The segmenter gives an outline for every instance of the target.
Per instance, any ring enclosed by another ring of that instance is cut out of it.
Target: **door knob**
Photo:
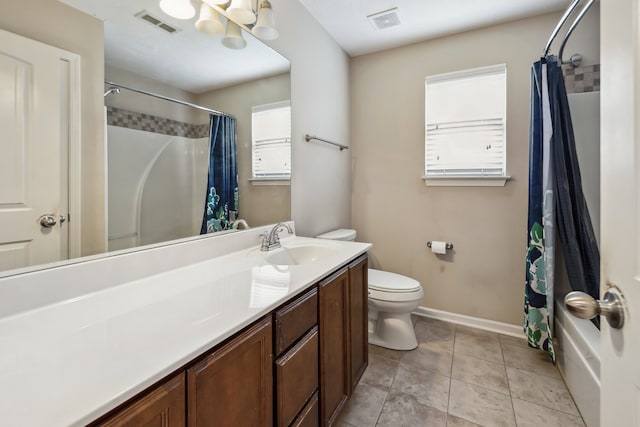
[[[39,222],[41,226],[46,228],[50,228],[56,225],[57,221],[54,215],[50,214],[45,214],[47,215],[43,215],[39,218]]]
[[[571,314],[577,317],[585,319],[591,319],[598,315],[604,316],[612,328],[621,329],[624,324],[624,315],[623,296],[617,288],[613,287],[605,292],[603,300],[596,300],[586,293],[579,291],[574,291],[567,294],[564,299],[564,304]]]

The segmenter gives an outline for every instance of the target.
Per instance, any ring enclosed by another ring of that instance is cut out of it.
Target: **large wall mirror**
[[[49,155],[40,155],[36,162],[58,162],[63,165],[59,180],[51,181],[52,187],[59,187],[60,204],[52,202],[40,212],[30,208],[32,194],[14,180],[0,190],[0,267],[0,277],[53,262],[159,244],[201,234],[202,219],[206,209],[211,141],[211,110],[233,117],[236,123],[237,195],[237,216],[233,211],[230,221],[241,219],[252,227],[290,219],[290,188],[286,179],[255,179],[252,172],[252,115],[289,104],[290,94],[289,61],[243,29],[241,36],[244,41],[234,40],[231,49],[221,43],[225,34],[213,35],[195,29],[199,14],[188,20],[179,20],[162,13],[157,0],[26,0],[19,2],[0,0],[8,16],[0,20],[1,36],[22,35],[64,50],[71,56],[62,60],[64,72],[48,82],[59,87],[57,95],[68,108],[41,135],[61,134],[61,148]],[[3,97],[23,93],[26,99],[38,93],[39,88],[21,87],[24,83],[15,75],[38,76],[45,65],[34,65],[9,50],[0,54],[0,81]],[[0,123],[19,130],[24,127],[14,107],[0,107]],[[13,173],[26,175],[34,160],[24,159],[18,149],[14,148],[11,162],[25,167],[14,167]],[[52,252],[41,258],[29,248],[35,239],[53,239],[48,245]],[[104,73],[91,68],[92,42],[99,54],[104,47]],[[103,39],[92,40],[92,32],[84,28],[86,40],[78,40],[86,21],[92,27],[104,25]],[[6,230],[23,226],[35,228],[23,239]],[[15,211],[30,209],[31,217],[13,222]],[[49,27],[42,24],[41,17],[48,14],[58,23]],[[12,152],[4,145],[17,145],[6,138],[0,142],[3,152]],[[73,148],[74,125],[79,125],[76,152]],[[74,110],[78,105],[83,111],[75,111],[82,122],[74,124]],[[64,34],[61,39],[53,31],[65,33],[67,29],[77,35]],[[68,98],[67,93],[77,96],[77,104]],[[98,86],[103,95],[99,101],[95,92]],[[96,120],[86,119],[93,108]],[[20,23],[33,28],[21,32]],[[191,2],[197,11],[201,3],[195,0]],[[14,46],[19,51],[28,50],[28,46]],[[82,46],[73,54],[76,41]],[[78,85],[77,91],[71,90],[75,80]],[[56,222],[51,228],[46,226],[47,221]],[[227,20],[220,15],[222,26]],[[206,108],[194,108],[184,103]]]

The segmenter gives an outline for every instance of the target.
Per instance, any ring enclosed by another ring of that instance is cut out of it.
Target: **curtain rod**
[[[596,0],[589,0],[589,2],[585,5],[569,28],[561,44],[558,55],[561,65],[563,62],[563,54],[565,46],[569,38],[574,30],[580,22],[584,16],[589,10]]]
[[[554,29],[543,51],[543,57],[546,57],[549,52],[552,43],[558,34],[562,27],[568,19],[580,2],[580,0],[574,0],[567,9]]]
[[[173,98],[158,94],[135,88],[110,81],[105,79],[103,83],[110,85],[142,94],[154,97],[186,106],[203,111],[211,113],[217,115],[221,116],[225,116],[234,118],[234,116],[230,114],[208,108],[195,104]]]

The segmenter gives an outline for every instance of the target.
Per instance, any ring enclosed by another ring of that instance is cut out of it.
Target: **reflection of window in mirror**
[[[290,101],[281,102],[262,105],[252,107],[252,181],[266,181],[273,184],[278,184],[278,181],[289,181],[291,174],[291,112]]]

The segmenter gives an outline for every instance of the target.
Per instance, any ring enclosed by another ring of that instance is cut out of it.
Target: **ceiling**
[[[221,45],[221,36],[212,36],[195,31],[194,25],[196,18],[186,21],[174,19],[161,12],[158,0],[59,0],[101,19],[105,22],[105,59],[108,65],[135,73],[193,93],[198,93],[288,71],[289,61],[248,33],[243,34],[248,46],[244,50],[233,51]],[[424,40],[526,17],[565,9],[570,0],[299,0],[346,52],[352,57]],[[366,16],[396,7],[400,25],[378,31]],[[136,17],[143,10],[178,29],[176,33],[170,34]]]
[[[290,64],[288,60],[248,33],[243,33],[248,46],[241,50],[231,50],[221,44],[222,35],[212,36],[198,32],[194,27],[197,17],[187,21],[170,18],[160,10],[158,0],[59,0],[78,9],[102,19],[105,24],[105,60],[108,65],[135,73],[193,93],[201,93],[214,89],[289,71]],[[134,16],[144,10],[181,31],[170,34]]]
[[[570,0],[299,0],[325,29],[350,56],[356,56],[442,36],[554,11],[565,10]],[[366,16],[397,7],[400,25],[379,30],[375,28]]]

